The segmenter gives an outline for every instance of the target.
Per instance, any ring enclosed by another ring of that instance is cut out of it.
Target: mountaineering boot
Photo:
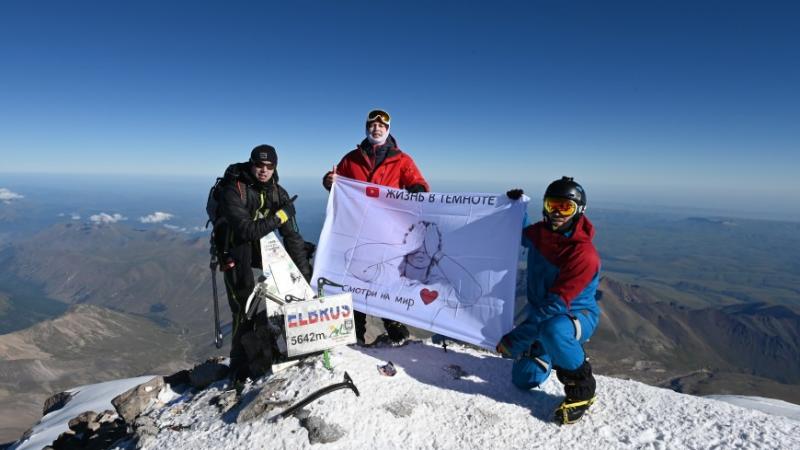
[[[354,320],[355,330],[357,341],[358,346],[365,346],[366,320],[366,315],[359,311],[354,311]]]
[[[565,399],[556,410],[554,416],[555,421],[560,424],[571,424],[577,422],[595,401],[595,397],[588,400],[576,401],[573,402]]]
[[[578,421],[595,401],[596,381],[592,374],[591,367],[587,359],[581,366],[573,370],[569,370],[558,367],[555,368],[559,380],[563,383],[566,396],[565,400],[559,405],[554,414],[555,421],[560,424],[570,424]]]
[[[394,321],[388,320],[384,320],[384,326],[386,330],[388,337],[392,344],[398,345],[403,343],[409,338],[410,334],[408,330],[402,323]]]

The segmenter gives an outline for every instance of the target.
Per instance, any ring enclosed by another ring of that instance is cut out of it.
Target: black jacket
[[[261,258],[259,242],[260,238],[277,229],[282,237],[284,245],[288,253],[306,279],[311,279],[311,269],[305,247],[305,242],[300,234],[294,217],[282,225],[275,213],[289,202],[290,198],[286,190],[279,185],[277,170],[267,183],[260,183],[251,175],[249,163],[236,163],[227,168],[222,192],[221,213],[227,223],[226,240],[229,254],[238,265],[261,268]]]

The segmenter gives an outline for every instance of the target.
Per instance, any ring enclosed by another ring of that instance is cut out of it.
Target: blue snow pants
[[[579,310],[570,315],[557,315],[541,323],[537,340],[539,344],[532,347],[532,351],[516,360],[512,369],[512,383],[520,389],[526,390],[539,386],[549,377],[553,365],[568,370],[574,370],[580,367],[586,358],[582,346],[591,336],[595,331],[599,318],[596,314],[588,310]]]

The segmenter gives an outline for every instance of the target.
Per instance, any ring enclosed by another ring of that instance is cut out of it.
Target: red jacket
[[[421,186],[425,192],[429,192],[429,186],[411,157],[400,150],[390,135],[386,142],[392,146],[387,152],[385,159],[375,167],[373,158],[368,155],[364,147],[370,145],[366,140],[356,148],[344,156],[337,166],[336,170],[337,174],[349,178],[395,188],[404,189],[413,186]]]

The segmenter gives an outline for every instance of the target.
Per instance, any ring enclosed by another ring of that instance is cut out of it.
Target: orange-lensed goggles
[[[367,123],[369,123],[378,120],[386,125],[390,125],[390,115],[386,112],[382,110],[373,110],[368,113]]]
[[[578,206],[575,201],[563,198],[547,197],[544,200],[544,210],[549,214],[558,211],[563,216],[569,217],[575,214],[578,208]]]

